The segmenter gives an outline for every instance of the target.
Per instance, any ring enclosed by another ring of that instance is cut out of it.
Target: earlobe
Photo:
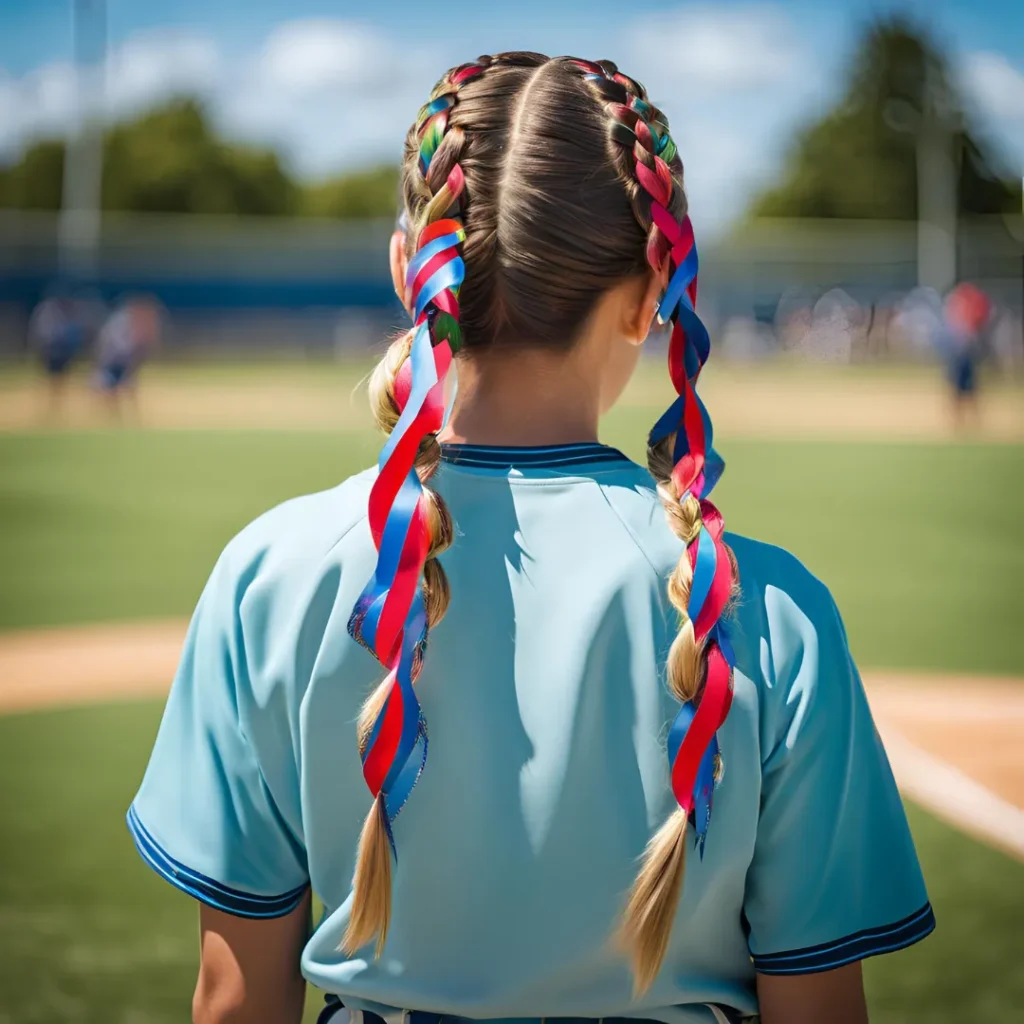
[[[389,259],[394,291],[404,307],[408,310],[405,279],[407,267],[406,244],[406,236],[404,231],[396,230],[391,237],[389,249]]]

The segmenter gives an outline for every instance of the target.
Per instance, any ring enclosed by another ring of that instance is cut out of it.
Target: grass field
[[[869,665],[1024,673],[1024,586],[1024,552],[1019,523],[1024,501],[1024,447],[1009,445],[936,445],[732,440],[721,445],[729,466],[718,493],[730,527],[791,548],[832,587],[845,615],[856,655]],[[371,432],[131,432],[0,435],[0,563],[6,567],[0,589],[0,628],[188,613],[221,547],[237,529],[262,510],[296,493],[326,487],[374,461],[377,441]],[[607,435],[635,455],[648,416],[625,409]]]
[[[906,444],[730,438],[721,444],[730,466],[718,495],[731,527],[792,548],[831,586],[845,615],[856,655],[864,666],[985,671],[1024,675],[1024,540],[1019,523],[1024,502],[1024,446],[1009,444]],[[140,865],[123,827],[123,813],[139,779],[158,720],[160,704],[146,701],[0,718],[0,950],[0,1022],[174,1022],[186,1019],[196,957],[194,907]],[[223,542],[254,515],[288,496],[329,485],[374,460],[378,441],[371,432],[351,427],[335,431],[291,430],[12,432],[0,435],[0,629],[188,613]],[[875,1022],[1011,1020],[1024,1002],[1019,923],[1024,915],[1024,867],[909,809],[939,923],[936,934],[912,950],[868,963],[867,977]],[[612,415],[605,439],[637,456],[654,409],[637,400]]]

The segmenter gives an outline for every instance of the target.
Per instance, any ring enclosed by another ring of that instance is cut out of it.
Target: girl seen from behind
[[[614,64],[510,52],[461,66],[443,76],[407,137],[403,174],[406,229],[391,244],[396,287],[416,326],[391,346],[370,383],[375,417],[388,436],[377,468],[268,512],[227,545],[200,599],[148,771],[128,817],[137,846],[153,868],[201,901],[202,958],[193,1011],[197,1021],[299,1021],[306,978],[330,994],[321,1020],[415,1018],[420,1021],[629,1018],[679,1024],[756,1018],[767,1024],[866,1020],[859,961],[922,939],[935,925],[898,795],[829,591],[786,552],[727,532],[709,495],[723,469],[695,385],[710,344],[696,311],[697,260],[677,151],[664,116]],[[655,317],[671,324],[670,377],[677,397],[651,432],[646,468],[598,441],[598,421],[624,390]],[[459,393],[445,423],[445,378],[458,365]],[[310,929],[310,891],[324,901],[323,917]]]

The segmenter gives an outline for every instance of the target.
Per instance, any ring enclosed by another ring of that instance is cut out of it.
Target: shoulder
[[[781,623],[795,617],[807,617],[813,620],[821,618],[823,612],[831,614],[834,609],[832,596],[826,584],[816,576],[791,552],[775,545],[727,531],[724,538],[736,557],[741,594],[739,606],[768,626],[774,621]]]
[[[736,612],[760,634],[775,628],[780,634],[808,620],[811,625],[827,626],[836,615],[834,602],[827,586],[794,555],[783,548],[752,538],[727,531],[726,540],[737,559],[741,592]],[[638,547],[660,575],[671,572],[683,551],[683,544],[667,525],[664,509],[653,478],[645,467],[629,461],[619,471],[599,481],[605,498]],[[722,509],[728,522],[728,507]]]
[[[292,498],[263,513],[245,527],[228,542],[219,562],[230,574],[237,574],[256,563],[287,566],[294,566],[321,559],[329,552],[344,544],[351,534],[366,523],[369,493],[376,475],[376,469],[369,469],[347,479],[337,486],[328,490]]]
[[[804,733],[834,733],[855,702],[862,700],[859,677],[851,656],[843,620],[829,588],[791,553],[779,547],[728,533],[726,539],[738,560],[740,591],[730,623],[730,637],[735,651],[737,672],[748,680],[757,696],[764,751],[772,751],[784,740],[788,746],[803,726]]]
[[[226,545],[214,568],[199,606],[202,612],[220,622],[222,627],[236,631],[241,645],[239,653],[254,669],[278,656],[286,661],[294,644],[315,648],[334,627],[335,608],[349,598],[352,603],[371,573],[376,556],[367,521],[367,501],[376,472],[373,468],[350,478],[332,489],[291,499],[266,512],[245,527]]]
[[[645,466],[629,461],[623,463],[615,472],[603,475],[599,483],[604,499],[615,514],[625,534],[631,538],[636,554],[651,567],[659,578],[667,577],[680,558],[684,546],[667,525],[663,503],[658,495],[655,481]]]

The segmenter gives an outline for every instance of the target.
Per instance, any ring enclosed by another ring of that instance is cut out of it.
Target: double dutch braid
[[[626,908],[623,934],[632,957],[636,987],[641,992],[651,985],[663,961],[680,896],[685,866],[685,832],[691,817],[702,856],[711,814],[714,784],[722,768],[717,735],[731,705],[733,656],[722,619],[736,583],[735,561],[724,541],[722,516],[706,498],[725,467],[713,449],[710,418],[694,387],[710,350],[708,332],[695,312],[698,260],[681,181],[683,169],[665,117],[648,101],[643,86],[619,72],[614,63],[575,61],[611,118],[611,136],[637,221],[647,233],[646,259],[654,273],[666,274],[668,283],[659,307],[659,320],[672,323],[668,368],[678,397],[650,431],[647,460],[672,529],[687,547],[668,582],[668,595],[682,622],[668,655],[668,684],[681,705],[668,737],[672,789],[679,807],[649,843]]]
[[[412,135],[418,145],[417,172],[411,176],[415,193],[414,252],[407,269],[406,300],[414,321],[414,330],[394,343],[370,383],[377,422],[390,434],[379,458],[379,472],[369,498],[369,524],[378,555],[375,573],[358,600],[349,623],[349,633],[375,655],[389,673],[363,707],[358,730],[364,778],[375,799],[361,833],[353,887],[353,905],[342,947],[350,955],[375,938],[378,956],[386,940],[391,908],[391,862],[394,851],[392,825],[421,773],[427,756],[427,731],[414,687],[429,629],[444,617],[449,601],[448,581],[436,556],[451,544],[451,520],[441,498],[423,485],[438,466],[440,451],[436,436],[444,417],[444,381],[461,341],[458,294],[466,272],[460,252],[465,236],[462,214],[465,180],[459,161],[465,139],[462,131],[448,129],[449,116],[463,84],[484,73],[490,58],[453,69],[438,83],[419,115]]]
[[[378,556],[376,570],[354,609],[348,628],[379,660],[388,674],[365,704],[358,724],[363,773],[374,799],[360,838],[351,915],[341,947],[350,955],[374,939],[381,954],[390,918],[394,821],[423,769],[427,751],[426,729],[414,687],[429,629],[439,622],[449,606],[448,582],[436,556],[452,542],[452,524],[442,499],[425,485],[439,464],[445,376],[461,342],[459,296],[466,274],[462,251],[468,251],[473,275],[463,297],[474,348],[516,341],[528,316],[550,328],[545,344],[573,337],[591,299],[646,264],[667,282],[658,315],[672,326],[668,368],[678,397],[649,434],[648,461],[671,526],[687,547],[668,582],[668,595],[682,622],[668,656],[667,682],[681,706],[669,733],[668,748],[676,810],[649,843],[627,905],[623,927],[638,992],[649,988],[665,956],[684,878],[687,822],[693,821],[698,849],[703,853],[720,759],[717,734],[728,713],[732,691],[732,655],[722,618],[736,582],[735,562],[723,539],[722,518],[707,497],[724,468],[712,447],[711,422],[694,386],[710,351],[708,333],[695,313],[697,256],[682,186],[682,166],[666,120],[637,82],[619,73],[615,65],[521,53],[484,57],[450,71],[436,86],[408,138],[404,187],[410,259],[405,294],[415,327],[392,345],[370,382],[377,421],[389,434],[369,500],[369,523]],[[577,231],[576,190],[593,163],[573,164],[563,109],[586,123],[587,161],[602,161],[600,183],[587,176],[585,193],[606,216],[601,235]],[[509,164],[509,150],[544,98],[541,133]],[[543,83],[513,115],[512,98],[533,81]],[[474,194],[467,242],[466,167]],[[568,210],[554,230],[549,197]],[[462,86],[477,80],[454,122]],[[543,161],[549,145],[561,147],[560,163]],[[637,252],[634,218],[646,240]],[[542,279],[550,266],[559,268],[554,282]],[[633,212],[621,206],[620,182]],[[462,125],[472,125],[472,151]],[[482,79],[489,67],[506,69]]]

